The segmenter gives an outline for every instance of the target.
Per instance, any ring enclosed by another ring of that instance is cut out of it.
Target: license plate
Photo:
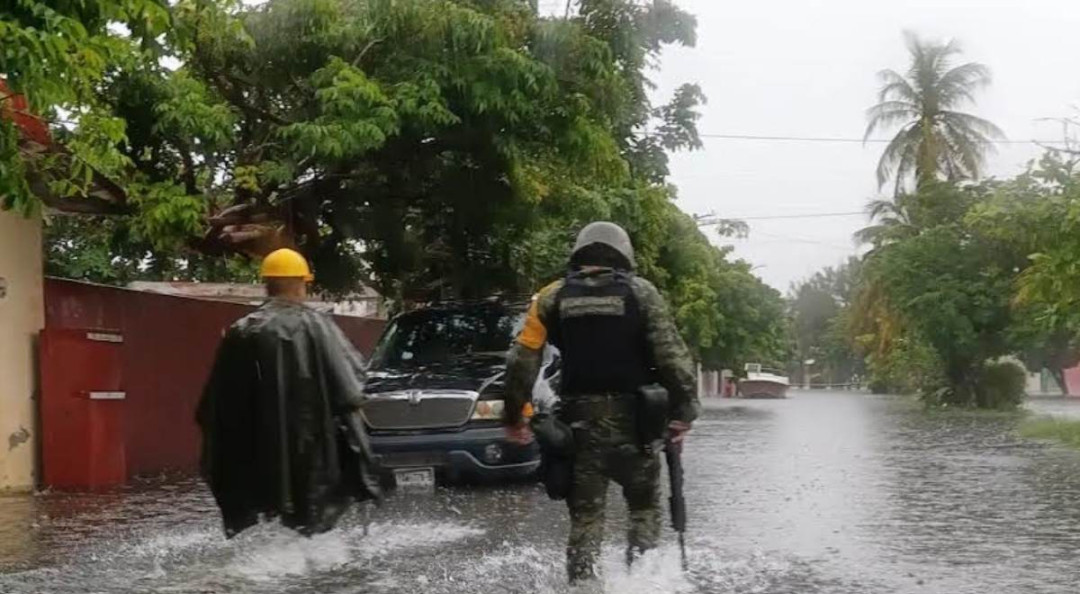
[[[407,469],[399,469],[394,471],[395,483],[397,488],[401,490],[414,491],[430,492],[434,491],[435,485],[435,474],[433,468],[411,468]]]

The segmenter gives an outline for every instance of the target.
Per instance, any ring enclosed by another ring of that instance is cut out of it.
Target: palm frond
[[[933,66],[936,77],[940,81],[944,74],[949,71],[953,56],[961,53],[960,45],[957,41],[950,39],[943,43],[939,42],[931,44],[931,50],[933,57]]]
[[[904,30],[902,33],[906,46],[910,53],[914,53],[922,44],[918,34],[910,30]]]
[[[977,178],[985,161],[984,157],[986,144],[985,139],[978,134],[970,130],[952,123],[944,123],[942,134],[950,150],[944,152],[943,156],[948,159],[952,173],[949,179]]]
[[[878,199],[867,203],[866,210],[871,221],[876,222],[854,233],[854,239],[861,244],[869,244],[877,247],[918,233],[917,227],[912,224],[909,213],[902,196],[898,196],[892,200]]]
[[[993,145],[988,140],[1001,139],[1005,139],[1006,135],[998,126],[987,120],[964,112],[948,111],[942,111],[940,120],[957,124],[962,126],[981,136],[988,145]]]
[[[992,82],[992,77],[990,69],[981,63],[970,62],[952,68],[943,74],[939,82],[939,86],[946,88],[956,87],[957,88],[977,88],[984,87]]]
[[[943,74],[937,84],[937,91],[940,98],[942,108],[950,108],[966,102],[975,103],[974,92],[990,84],[991,78],[989,69],[983,65],[976,63],[968,63],[949,70]]]
[[[953,55],[957,55],[962,53],[962,45],[955,39],[949,39],[943,44],[939,44],[941,48],[942,54],[945,57],[950,57]]]
[[[901,194],[903,190],[903,183],[910,177],[912,177],[917,169],[917,161],[914,150],[902,158],[896,169],[894,176],[893,196],[897,196]]]
[[[886,101],[869,108],[867,112],[868,124],[864,136],[864,141],[870,138],[876,130],[890,128],[901,122],[910,122],[919,118],[920,112],[918,106],[902,101]]]
[[[876,104],[868,110],[868,114],[873,114],[875,110],[888,111],[898,111],[902,110],[911,112],[918,115],[919,111],[919,106],[917,103],[900,100],[888,100]]]
[[[939,160],[938,167],[947,181],[954,182],[974,177],[973,173],[978,171],[979,165],[973,158],[971,153],[963,148],[965,142],[961,139],[950,137],[944,141],[949,150],[943,152]]]
[[[882,82],[882,86],[878,93],[878,98],[879,102],[884,102],[890,100],[896,100],[907,101],[915,104],[919,103],[920,97],[917,91],[912,86],[910,81],[898,72],[891,70],[883,70],[878,73],[878,78]]]
[[[918,121],[905,125],[887,145],[879,161],[877,172],[877,177],[880,188],[894,173],[899,178],[911,168],[918,145],[920,125]]]
[[[856,242],[861,245],[881,245],[887,232],[883,226],[879,225],[871,225],[855,232],[853,236]]]
[[[872,222],[887,216],[903,216],[897,204],[894,200],[884,199],[877,199],[869,201],[865,208],[867,215]]]

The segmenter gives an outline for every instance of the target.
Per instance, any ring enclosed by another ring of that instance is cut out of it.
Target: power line
[[[876,138],[867,139],[844,137],[783,136],[738,134],[728,134],[700,133],[700,138],[708,138],[733,140],[799,142],[840,143],[890,143],[892,139]],[[1063,145],[1069,144],[1064,140],[1039,140],[1035,139],[1017,140],[1002,139],[986,141],[991,144],[1030,144]]]
[[[781,240],[784,242],[808,244],[826,247],[846,252],[852,252],[857,249],[853,246],[842,246],[824,241],[788,235],[784,235],[768,233],[758,231],[754,231],[751,235],[759,235]]]
[[[798,219],[802,219],[854,216],[866,216],[866,211],[852,211],[848,212],[808,213],[802,214],[780,215],[767,215],[743,217],[734,216],[702,215],[695,218],[699,225],[708,225],[717,224],[722,221],[735,220],[743,221],[756,220]]]

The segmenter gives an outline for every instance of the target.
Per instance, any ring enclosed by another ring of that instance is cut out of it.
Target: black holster
[[[662,450],[669,420],[669,398],[668,391],[663,387],[657,384],[649,384],[640,387],[636,394],[636,404],[634,414],[638,442],[646,454],[653,454]]]
[[[542,413],[533,417],[530,424],[541,450],[541,461],[539,475],[549,497],[554,500],[562,500],[569,496],[573,483],[574,438],[572,429],[552,414]]]

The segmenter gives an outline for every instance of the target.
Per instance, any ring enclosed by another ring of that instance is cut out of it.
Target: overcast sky
[[[1060,139],[1060,125],[1035,120],[1069,115],[1080,100],[1080,0],[981,1],[761,0],[734,3],[717,0],[676,0],[677,4],[698,16],[698,47],[669,49],[655,78],[662,98],[683,82],[699,82],[708,98],[700,125],[701,133],[861,138],[865,127],[865,109],[874,103],[877,86],[876,72],[886,67],[904,71],[908,62],[901,31],[911,30],[929,38],[957,38],[965,52],[961,58],[989,65],[995,80],[969,111],[996,122],[1011,139]],[[860,211],[877,192],[874,170],[882,145],[705,139],[705,149],[673,157],[673,180],[680,189],[679,207],[690,213],[716,213],[727,218]],[[755,273],[785,293],[791,283],[857,252],[850,236],[866,222],[862,215],[832,218],[752,221],[750,238],[736,242],[736,254],[757,266]],[[1023,144],[1002,146],[989,163],[989,174],[1000,176],[1016,175],[1040,150]]]

